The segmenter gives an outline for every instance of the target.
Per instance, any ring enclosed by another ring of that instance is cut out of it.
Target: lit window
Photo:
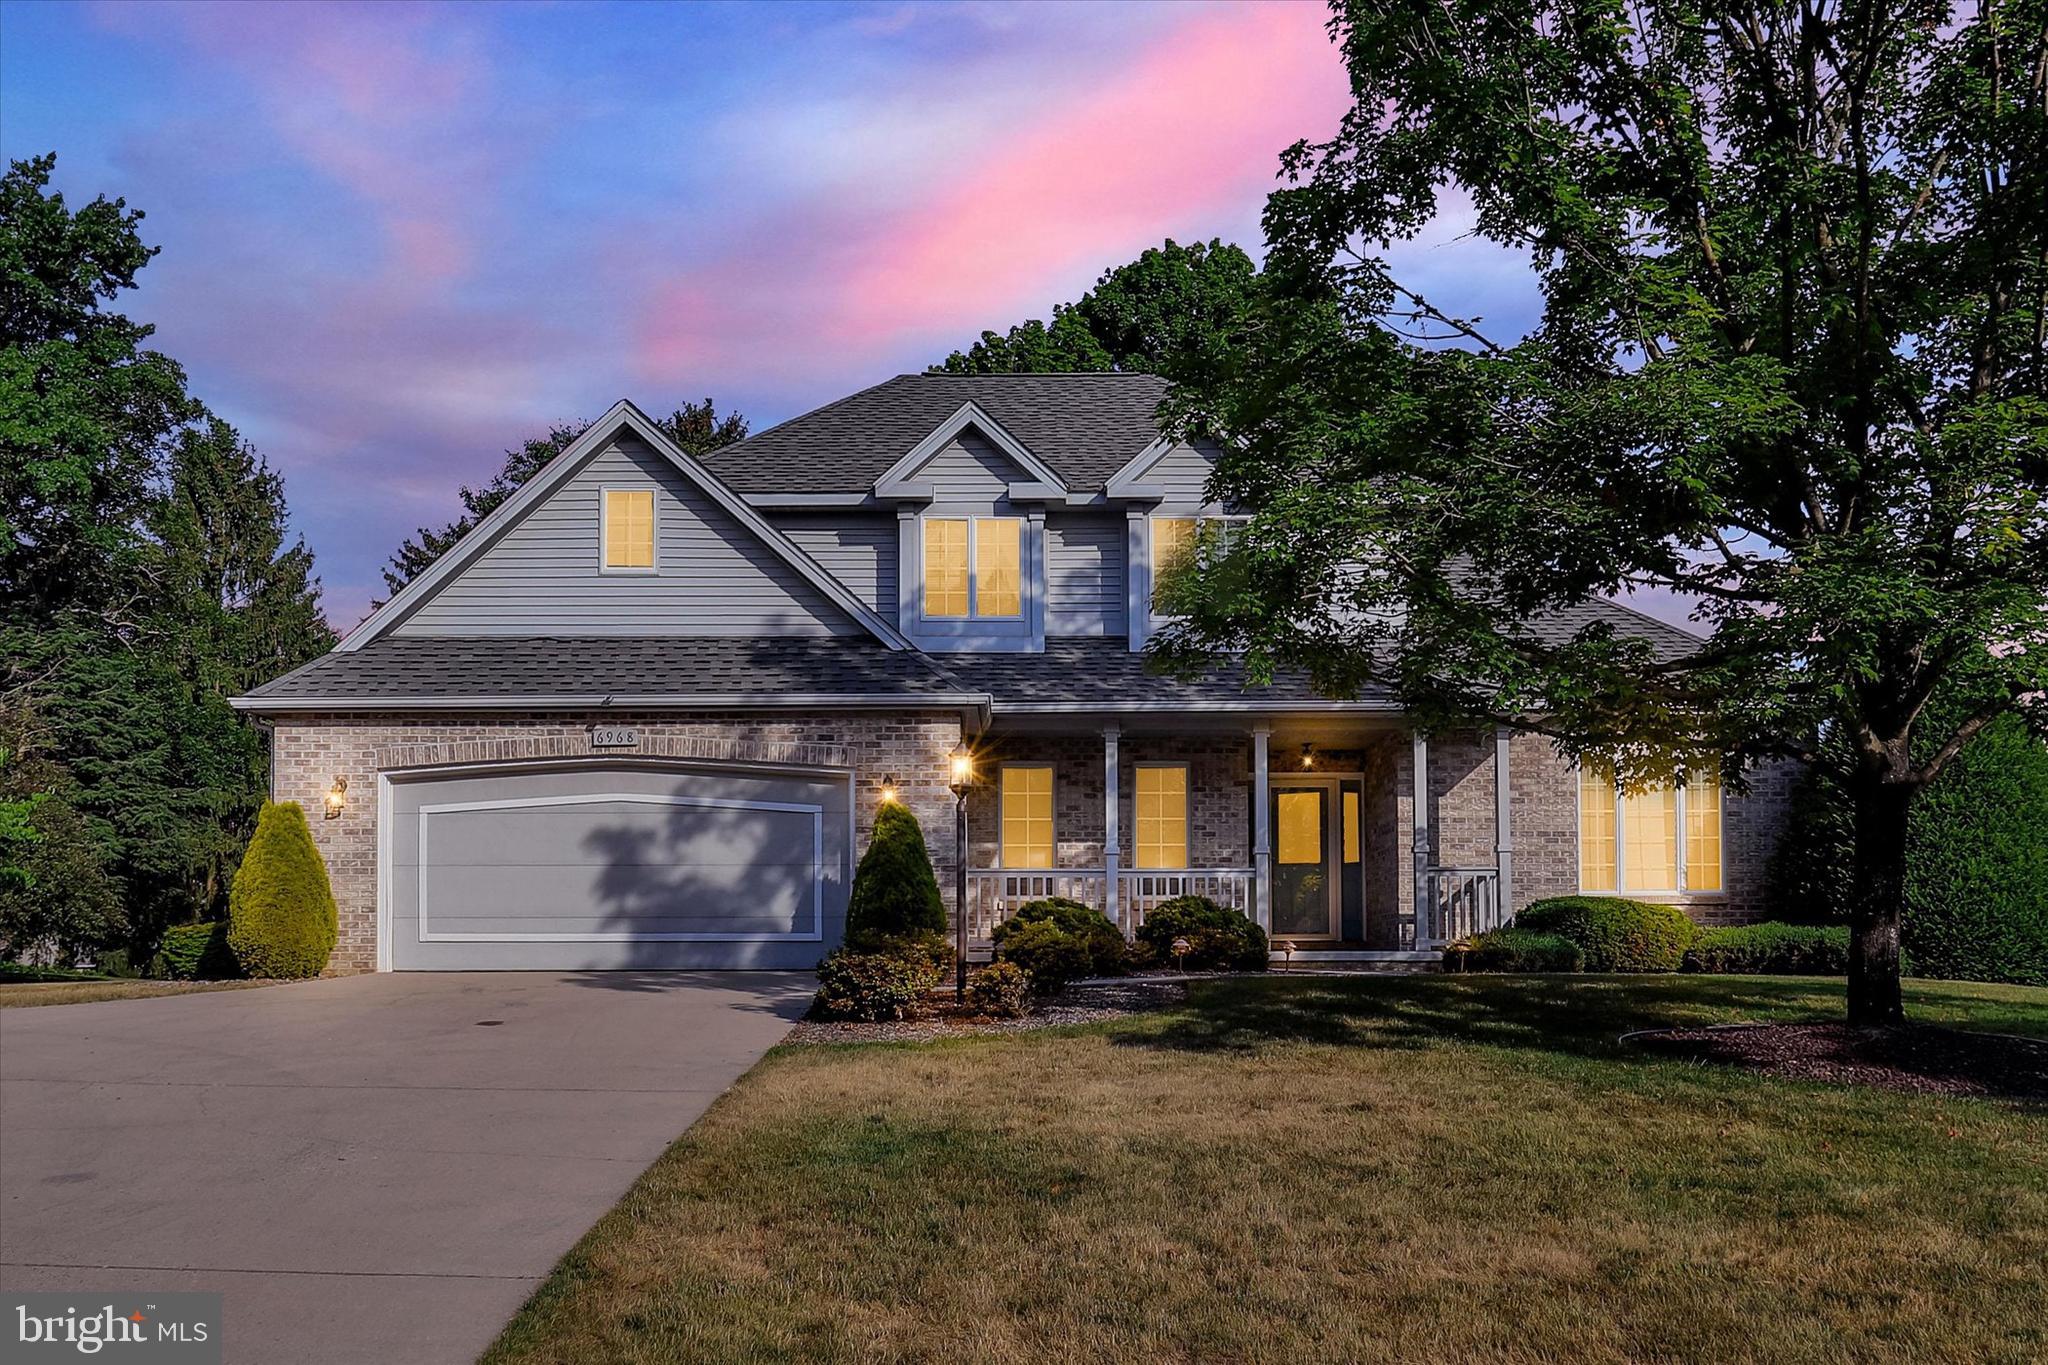
[[[1618,792],[1609,769],[1589,762],[1580,768],[1580,883],[1583,891],[1640,892],[1720,891],[1723,887],[1722,854],[1722,803],[1718,780],[1710,776],[1622,793]]]
[[[1007,868],[1048,868],[1054,866],[1053,817],[1053,769],[1049,766],[1008,765],[1001,769],[1000,803],[1002,865]]]
[[[1196,557],[1217,554],[1227,549],[1232,532],[1249,519],[1244,517],[1219,517],[1154,516],[1150,520],[1151,533],[1152,607],[1155,614],[1162,612],[1161,591],[1169,576],[1195,562]]]
[[[985,617],[1016,617],[1022,615],[1021,522],[1013,518],[979,518],[975,523],[975,615]]]
[[[604,567],[608,569],[650,569],[654,567],[654,494],[652,490],[615,490],[605,490],[603,514]]]
[[[968,552],[970,524],[966,519],[927,518],[924,523],[924,609],[927,616],[968,616],[970,576]]]
[[[924,615],[928,617],[957,617],[1016,618],[1022,616],[1022,521],[1016,518],[930,518],[924,519]]]
[[[1135,769],[1136,865],[1142,869],[1175,869],[1188,867],[1189,771],[1185,765],[1146,765]]]
[[[1342,859],[1345,864],[1355,864],[1361,861],[1361,806],[1360,793],[1347,790],[1342,794]]]

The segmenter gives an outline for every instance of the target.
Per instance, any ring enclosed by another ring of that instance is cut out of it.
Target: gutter
[[[730,710],[896,710],[924,708],[971,713],[984,729],[995,700],[987,693],[893,694],[824,694],[768,693],[624,695],[613,693],[523,695],[425,696],[269,697],[250,695],[228,698],[230,707],[257,716],[312,712],[489,711],[671,709]]]

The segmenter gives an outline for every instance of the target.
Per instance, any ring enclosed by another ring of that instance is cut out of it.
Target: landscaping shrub
[[[323,970],[337,941],[338,913],[325,867],[298,803],[265,803],[259,815],[257,827],[230,887],[228,942],[242,970],[255,977],[291,979],[316,976]]]
[[[228,940],[228,927],[226,921],[210,921],[194,924],[173,926],[165,931],[157,953],[150,965],[150,976],[169,980],[212,980],[233,978],[242,974]]]
[[[1080,902],[1065,897],[1052,897],[1027,903],[994,928],[992,936],[999,952],[1007,939],[1027,925],[1049,923],[1080,942],[1089,960],[1088,974],[1108,976],[1124,971],[1128,963],[1129,947],[1120,931],[1104,914]]]
[[[955,948],[944,934],[929,932],[891,935],[865,931],[847,935],[842,947],[853,953],[890,955],[925,965],[935,980],[943,980],[951,974],[955,965]]]
[[[1537,901],[1516,915],[1514,927],[1562,936],[1584,950],[1584,970],[1595,972],[1665,972],[1679,969],[1684,953],[1700,936],[1697,927],[1676,906],[1605,896],[1566,896]]]
[[[1847,975],[1850,931],[1844,926],[1822,926],[1769,922],[1708,930],[1683,956],[1683,970],[1709,973]]]
[[[1025,923],[1003,936],[996,949],[998,960],[1012,963],[1028,974],[1034,989],[1049,993],[1070,981],[1094,974],[1094,957],[1092,947],[1086,938],[1069,932],[1052,920],[1038,920]]]
[[[1204,896],[1192,895],[1170,899],[1149,911],[1136,936],[1160,965],[1177,964],[1171,947],[1176,939],[1187,939],[1191,949],[1181,961],[1187,968],[1201,970],[1266,970],[1270,964],[1267,935],[1251,919]]]
[[[1585,970],[1586,954],[1579,945],[1560,935],[1510,925],[1478,935],[1446,951],[1444,966],[1453,971],[1569,973]]]
[[[997,1018],[1018,1018],[1024,1014],[1032,983],[1031,976],[1014,962],[998,960],[976,970],[970,975],[967,993],[968,1003],[978,1012]]]
[[[870,845],[859,862],[850,893],[847,914],[848,941],[930,934],[943,935],[947,925],[946,913],[919,823],[913,813],[898,801],[887,801],[879,808]]]
[[[923,993],[939,982],[938,973],[925,961],[896,954],[851,952],[841,949],[827,956],[816,969],[820,984],[813,1003],[813,1013],[820,1018],[870,1021],[911,1019],[917,1017]]]

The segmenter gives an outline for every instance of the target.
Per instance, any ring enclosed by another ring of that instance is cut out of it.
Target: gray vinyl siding
[[[1008,485],[1014,481],[1023,481],[1031,477],[971,427],[931,456],[911,477],[914,482],[932,486],[934,506],[1008,511]]]
[[[1046,520],[1047,602],[1046,634],[1050,636],[1123,635],[1126,631],[1126,587],[1124,573],[1126,519],[1120,512],[1114,515],[1052,514]]]
[[[895,622],[898,604],[898,565],[899,553],[897,519],[893,510],[858,512],[812,513],[780,511],[772,514],[773,523],[817,563],[886,619]]]
[[[1142,481],[1144,485],[1161,488],[1166,493],[1162,506],[1193,507],[1205,505],[1205,485],[1212,468],[1211,452],[1183,443],[1164,452],[1144,475]]]
[[[605,449],[396,627],[395,634],[422,636],[622,635],[651,636],[857,635],[864,629],[750,531],[680,475],[667,460],[637,441],[623,438]],[[657,569],[652,574],[600,572],[600,489],[656,487]]]

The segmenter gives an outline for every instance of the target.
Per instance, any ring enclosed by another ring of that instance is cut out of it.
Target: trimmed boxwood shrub
[[[827,956],[816,969],[820,984],[813,1003],[813,1013],[820,1018],[870,1021],[911,1019],[917,1017],[924,992],[938,983],[939,976],[927,960],[886,953],[857,953],[840,949]]]
[[[157,953],[150,965],[150,976],[172,980],[213,980],[233,978],[242,974],[228,940],[228,925],[224,920],[173,926],[165,931]]]
[[[1847,927],[1766,922],[1748,925],[1707,930],[1684,956],[1683,970],[1709,973],[1847,975],[1850,937]]]
[[[1094,974],[1091,948],[1085,938],[1068,932],[1050,920],[1039,920],[1020,925],[1004,937],[996,950],[998,960],[1011,963],[1027,973],[1034,989],[1042,993],[1050,992],[1071,981]]]
[[[886,801],[878,810],[870,845],[859,862],[849,896],[846,929],[848,942],[894,939],[923,934],[943,935],[947,925],[946,913],[920,826],[914,814],[900,802]]]
[[[298,803],[265,803],[259,814],[257,827],[230,887],[228,942],[242,969],[253,977],[292,979],[316,976],[324,969],[337,940],[338,915],[326,868]]]
[[[1002,951],[1010,939],[1030,925],[1049,924],[1078,942],[1086,958],[1085,975],[1114,975],[1124,970],[1128,964],[1129,950],[1123,935],[1105,915],[1086,904],[1065,897],[1051,897],[1026,903],[994,928],[992,935],[999,956],[1012,956]]]
[[[1700,931],[1678,907],[1617,897],[1580,895],[1551,898],[1533,903],[1516,916],[1513,927],[1561,936],[1584,950],[1584,970],[1595,972],[1667,972],[1679,969],[1685,951],[1695,943]]]
[[[1191,944],[1183,965],[1196,970],[1266,970],[1271,966],[1267,938],[1260,926],[1246,916],[1197,894],[1167,900],[1148,912],[1136,936],[1159,965],[1176,965],[1172,944],[1179,938]]]
[[[981,1013],[998,1018],[1018,1018],[1024,1014],[1028,996],[1032,988],[1032,980],[1028,973],[1012,961],[996,961],[974,971],[969,978],[967,996],[968,1004]]]
[[[1561,935],[1512,926],[1507,926],[1481,934],[1446,952],[1444,966],[1451,971],[1567,973],[1585,970],[1586,954],[1577,944]]]

